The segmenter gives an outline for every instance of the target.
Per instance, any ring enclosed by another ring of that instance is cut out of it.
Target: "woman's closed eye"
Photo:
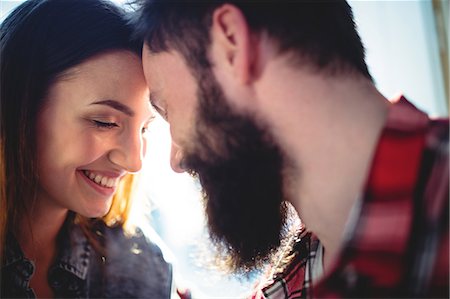
[[[96,127],[107,129],[111,129],[120,126],[116,123],[112,122],[101,121],[97,120],[92,120],[92,121]]]

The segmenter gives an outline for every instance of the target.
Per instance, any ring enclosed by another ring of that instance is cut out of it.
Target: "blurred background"
[[[449,40],[448,36],[449,0],[424,0],[422,1],[350,1],[361,38],[366,48],[367,63],[378,88],[387,98],[392,98],[401,93],[417,106],[433,116],[448,116],[449,98],[449,61],[448,56]],[[200,197],[198,184],[187,175],[173,173],[169,165],[170,139],[168,126],[159,116],[152,125],[150,130],[147,156],[141,176],[141,182],[136,202],[135,217],[151,238],[158,241],[164,250],[167,258],[174,263],[178,283],[191,289],[195,298],[243,298],[251,289],[257,276],[252,274],[247,281],[226,275],[202,266],[208,259],[200,254],[208,247],[208,240]],[[20,0],[0,0],[0,23],[11,10],[24,1]],[[115,2],[122,5],[127,0],[116,0]]]

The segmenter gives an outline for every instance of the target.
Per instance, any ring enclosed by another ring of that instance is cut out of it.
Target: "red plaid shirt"
[[[314,282],[305,280],[305,272],[309,264],[308,260],[314,259],[318,241],[314,235],[304,231],[295,247],[298,254],[282,274],[270,279],[269,285],[256,292],[251,298],[324,298],[373,297],[429,297],[449,298],[449,167],[448,154],[449,120],[430,120],[425,114],[418,110],[404,98],[400,97],[395,103],[391,105],[387,123],[379,142],[356,221],[347,231],[346,241],[341,252],[340,256],[325,276]]]

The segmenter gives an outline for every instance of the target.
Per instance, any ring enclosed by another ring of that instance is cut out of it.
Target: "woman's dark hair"
[[[0,27],[0,243],[0,258],[2,254],[6,232],[17,226],[19,219],[28,215],[34,204],[38,182],[36,154],[36,119],[50,85],[69,69],[98,54],[113,50],[130,50],[140,55],[141,45],[138,41],[130,42],[131,29],[126,20],[124,11],[109,1],[97,0],[28,0],[16,8],[3,22]]]

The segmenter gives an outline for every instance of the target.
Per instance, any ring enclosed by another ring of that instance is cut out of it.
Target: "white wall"
[[[420,108],[434,116],[444,116],[448,115],[442,72],[442,67],[440,60],[434,16],[431,1],[351,1],[350,3],[353,8],[358,30],[365,45],[369,69],[376,82],[377,86],[386,97],[391,98],[400,92],[406,95],[408,99]]]

